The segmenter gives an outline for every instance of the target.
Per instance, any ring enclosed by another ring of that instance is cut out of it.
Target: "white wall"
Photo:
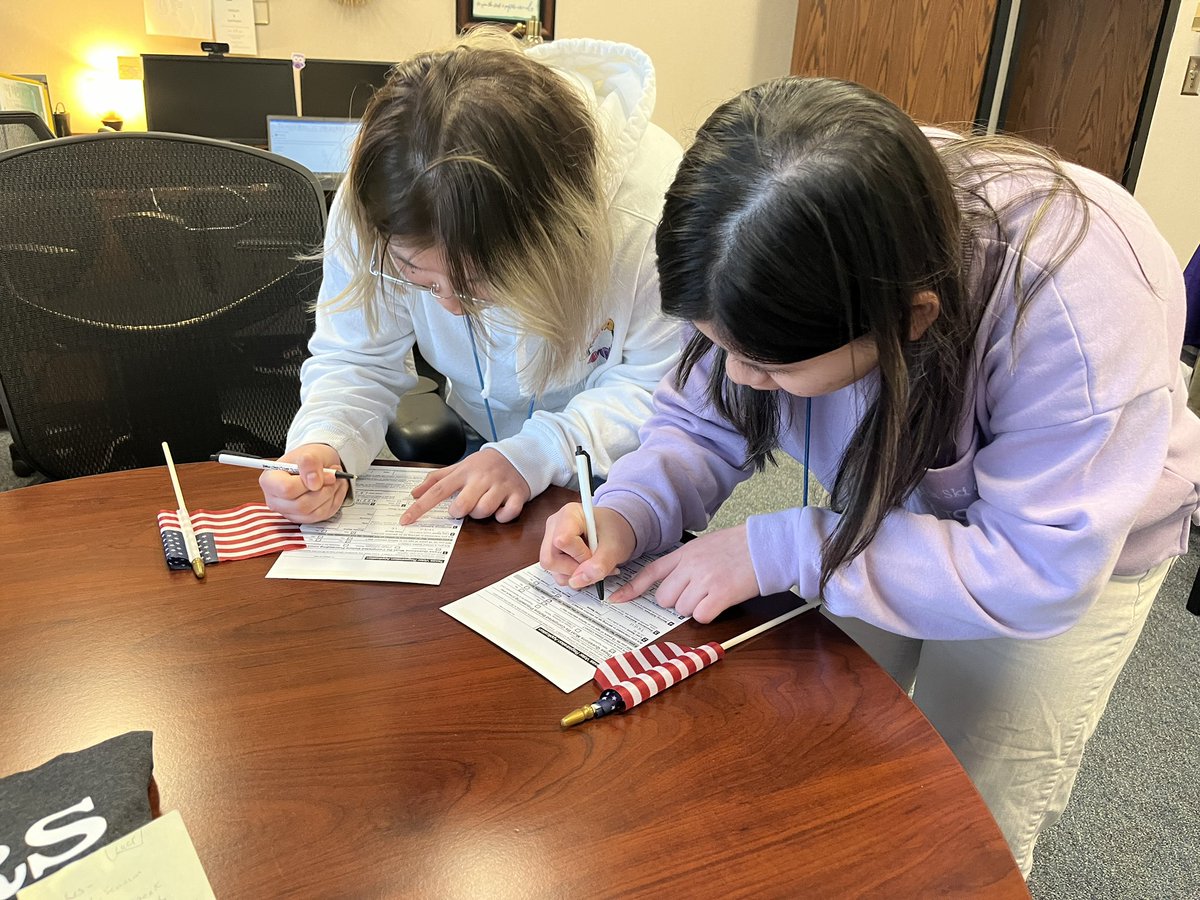
[[[655,121],[684,141],[718,102],[744,88],[788,71],[796,12],[795,0],[744,0],[736,5],[714,0],[558,0],[556,30],[557,37],[595,37],[629,42],[645,49],[656,62],[659,90]],[[116,79],[116,56],[146,53],[199,53],[198,41],[145,35],[142,0],[45,0],[30,4],[7,0],[0,46],[0,71],[47,74],[54,102],[62,101],[72,115],[72,129],[77,132],[95,131],[103,114],[114,108],[125,118],[127,130],[145,128],[140,82]],[[346,6],[332,0],[270,0],[270,24],[257,27],[259,56],[288,58],[294,51],[321,58],[393,60],[451,40],[454,32],[454,0],[370,0],[358,6]]]
[[[1200,244],[1200,96],[1182,96],[1180,92],[1189,56],[1200,55],[1200,32],[1191,31],[1192,20],[1197,13],[1195,0],[1183,0],[1178,20],[1174,29],[1160,90],[1154,110],[1146,147],[1134,192],[1136,197],[1148,211],[1179,257],[1181,264],[1186,264]]]

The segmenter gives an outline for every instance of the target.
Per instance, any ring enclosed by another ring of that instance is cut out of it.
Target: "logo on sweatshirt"
[[[590,344],[587,359],[588,364],[594,364],[600,360],[608,361],[614,341],[615,325],[610,317],[599,331]]]

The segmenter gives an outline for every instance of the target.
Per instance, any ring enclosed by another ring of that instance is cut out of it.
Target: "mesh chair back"
[[[59,139],[0,154],[0,397],[18,454],[52,479],[162,464],[161,441],[168,440],[177,462],[202,460],[222,448],[263,455],[282,453],[286,430],[299,405],[298,382],[320,277],[319,264],[295,259],[321,246],[325,217],[324,197],[312,173],[277,156],[228,143],[174,135],[116,133]]]
[[[33,112],[0,110],[0,151],[25,146],[39,141],[53,139],[54,135],[42,118]]]

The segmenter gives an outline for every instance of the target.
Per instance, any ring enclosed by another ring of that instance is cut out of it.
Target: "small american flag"
[[[291,522],[262,503],[248,503],[231,509],[212,511],[200,509],[191,514],[191,520],[202,557],[206,565],[258,556],[291,549],[304,549],[305,543],[299,525]],[[190,569],[176,510],[161,510],[157,517],[167,564],[170,569]]]
[[[668,641],[619,654],[604,661],[596,670],[595,681],[601,688],[615,690],[624,701],[626,710],[631,708],[724,657],[725,651],[719,642],[711,642],[695,648],[683,646]]]

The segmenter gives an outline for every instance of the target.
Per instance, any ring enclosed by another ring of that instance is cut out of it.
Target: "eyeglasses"
[[[415,282],[401,276],[383,271],[383,261],[384,249],[382,243],[377,241],[371,255],[369,267],[369,273],[374,277],[380,278],[386,282],[398,285],[402,287],[429,293],[436,299],[444,301],[453,300],[477,307],[488,305],[488,301],[459,292],[448,290],[444,292],[441,286],[436,282],[427,285]]]

